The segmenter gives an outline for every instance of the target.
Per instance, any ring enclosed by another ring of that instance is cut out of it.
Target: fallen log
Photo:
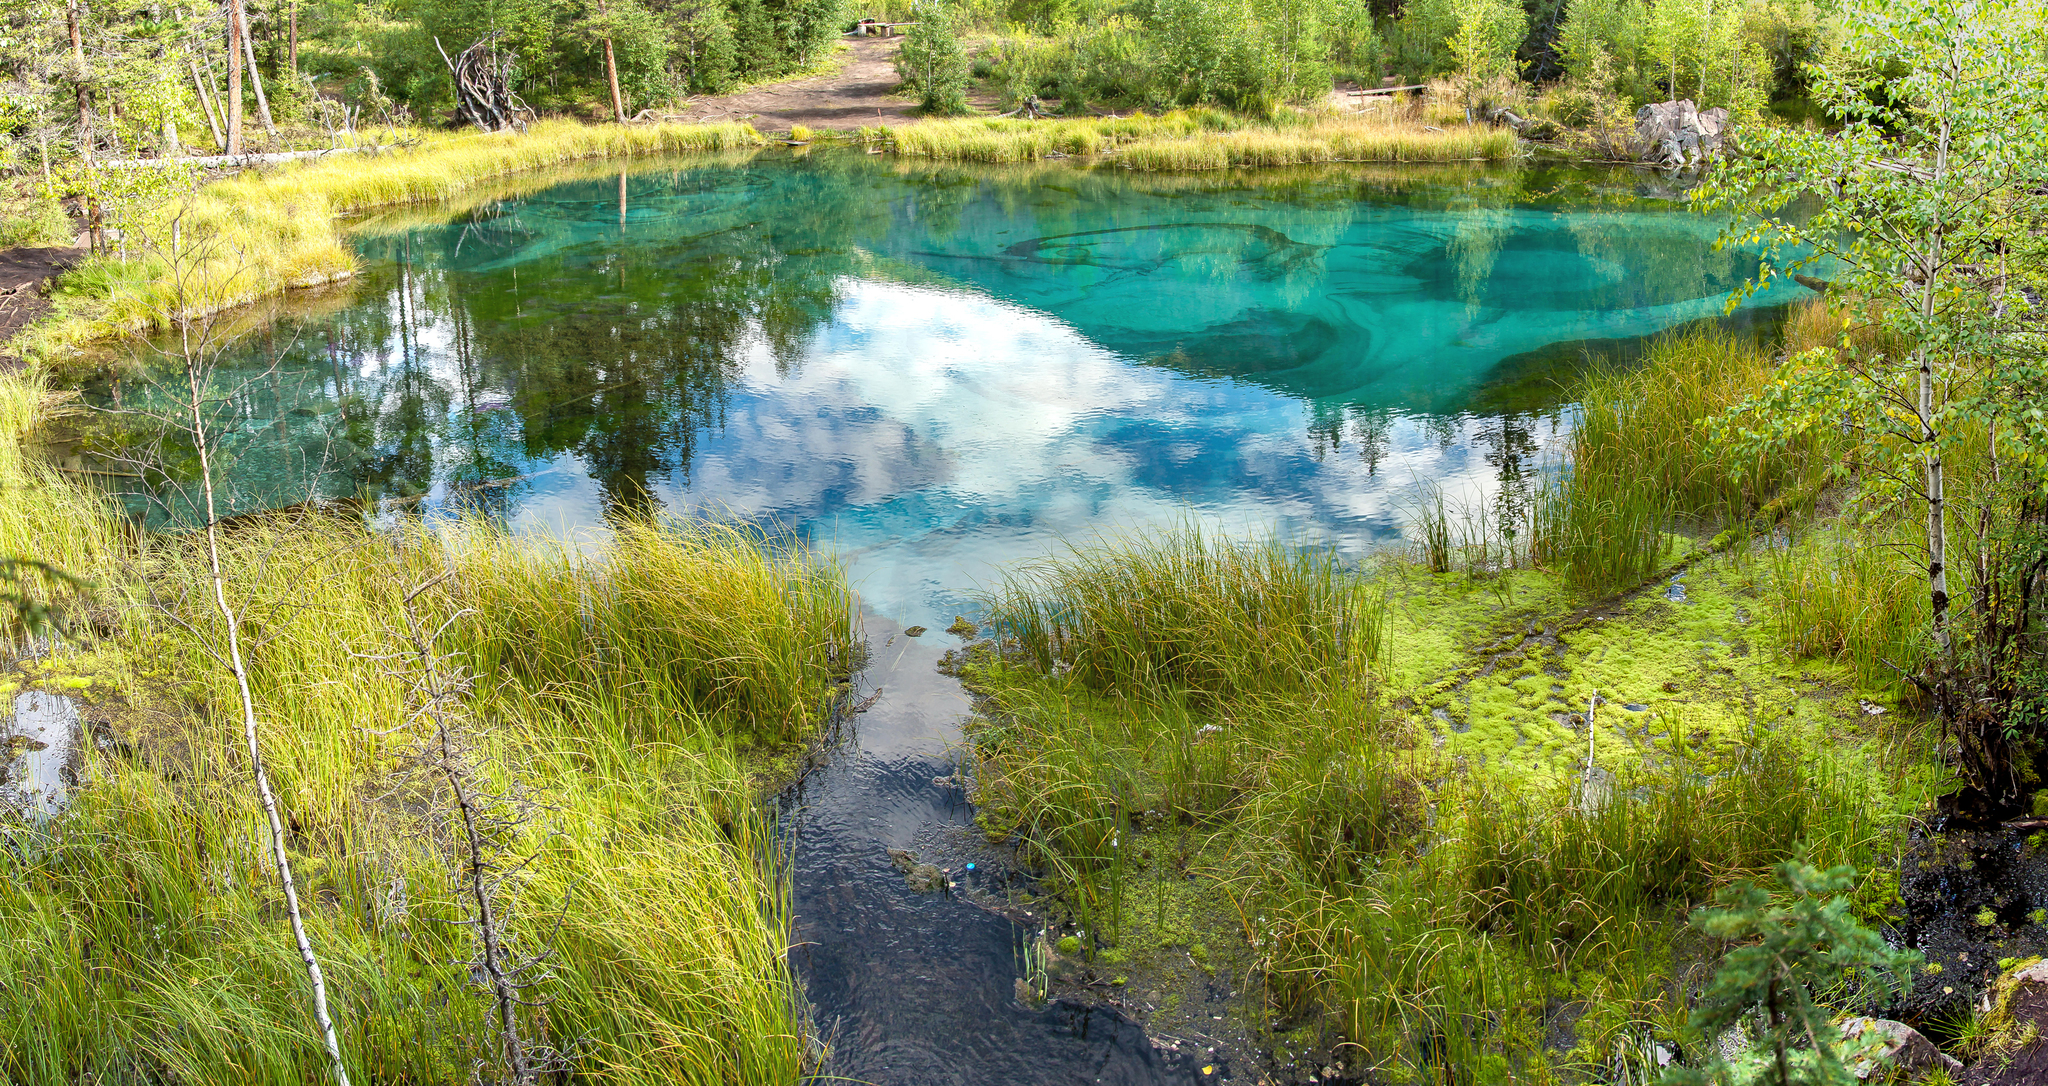
[[[391,148],[381,145],[358,147],[334,148],[274,153],[110,160],[97,163],[99,169],[162,168],[173,166],[191,166],[208,169],[221,168],[243,168],[324,157],[329,155],[359,153],[377,153]]]

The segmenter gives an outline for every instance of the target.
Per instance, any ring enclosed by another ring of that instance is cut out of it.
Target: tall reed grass
[[[1854,536],[1817,533],[1796,544],[1771,552],[1767,558],[1767,590],[1772,627],[1787,651],[1796,656],[1831,660],[1847,665],[1862,688],[1900,693],[1908,689],[1907,675],[1916,673],[1930,651],[1928,598],[1921,570],[1912,568],[1911,551],[1914,541],[1896,526],[1887,540],[1883,528]]]
[[[1270,541],[1220,539],[1187,522],[1164,531],[1070,546],[1065,553],[1025,566],[986,600],[990,623],[1002,646],[1043,671],[1071,669],[1091,689],[1135,694],[1172,688],[1211,704],[1272,694],[1327,695],[1361,686],[1386,649],[1384,593],[1341,568],[1333,552]]]
[[[1623,774],[1602,799],[1567,783],[1531,792],[1526,784],[1476,778],[1438,791],[1436,823],[1402,857],[1347,882],[1328,882],[1281,850],[1258,862],[1260,883],[1251,903],[1267,919],[1269,994],[1284,1009],[1323,1007],[1335,1013],[1345,1038],[1383,1069],[1428,1081],[1505,1081],[1524,1074],[1555,1075],[1557,1055],[1547,1051],[1546,1012],[1557,1001],[1600,996],[1630,1010],[1631,1021],[1581,1020],[1582,1045],[1603,1062],[1615,1041],[1594,1031],[1628,1028],[1646,1014],[1671,1031],[1684,1021],[1684,1000],[1672,998],[1673,934],[1688,909],[1734,879],[1755,876],[1805,842],[1818,862],[1874,867],[1899,820],[1902,798],[1871,787],[1870,769],[1793,738],[1769,737],[1714,763],[1680,756],[1662,767]]]
[[[310,935],[322,956],[349,1066],[366,1082],[466,1081],[493,1049],[481,997],[460,965],[471,953],[453,873],[461,859],[428,801],[433,788],[403,761],[407,679],[387,665],[406,592],[448,568],[455,577],[421,599],[447,650],[480,674],[468,704],[475,761],[492,789],[515,790],[542,815],[516,846],[533,859],[506,886],[511,942],[527,951],[553,948],[533,1036],[570,1052],[577,1077],[612,1083],[796,1082],[807,1063],[806,1010],[785,963],[790,909],[786,873],[742,750],[799,738],[821,722],[830,688],[852,653],[848,595],[837,571],[802,552],[732,530],[634,525],[581,561],[486,530],[371,532],[353,520],[276,516],[241,519],[223,536],[245,620],[267,761],[290,827]],[[309,1082],[326,1074],[242,751],[216,713],[233,691],[206,647],[214,632],[198,552],[183,537],[124,538],[107,504],[39,469],[17,440],[49,404],[37,377],[0,376],[0,542],[114,582],[118,636],[89,657],[58,655],[54,668],[91,667],[101,733],[65,812],[47,823],[14,826],[0,868],[0,1078],[17,1082]]]
[[[1055,155],[1084,156],[1114,154],[1116,163],[1139,171],[1178,171],[1338,162],[1443,162],[1508,159],[1518,153],[1519,143],[1510,130],[1463,126],[1439,131],[1391,121],[1304,115],[1290,123],[1249,121],[1213,110],[1199,109],[1115,118],[1072,118],[1032,121],[998,118],[932,121],[868,131],[869,138],[883,140],[897,154],[950,160],[995,163],[1027,162]]]
[[[1814,490],[1832,468],[1832,449],[1819,437],[1773,455],[1743,455],[1713,437],[1708,422],[1763,389],[1777,374],[1779,361],[1767,346],[1723,332],[1694,329],[1666,335],[1652,344],[1639,366],[1596,369],[1576,393],[1581,412],[1567,445],[1568,472],[1548,483],[1538,500],[1532,551],[1537,560],[1558,570],[1574,588],[1603,594],[1632,587],[1652,575],[1671,551],[1667,533],[1688,524],[1728,523],[1747,517],[1783,492]]]

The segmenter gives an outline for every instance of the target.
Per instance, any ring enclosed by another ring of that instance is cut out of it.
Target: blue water
[[[1441,487],[1450,502],[1513,512],[1554,455],[1573,418],[1564,388],[1591,351],[1626,359],[1645,335],[1718,314],[1757,258],[1713,249],[1714,225],[1638,191],[1634,177],[1512,168],[1151,177],[1082,169],[981,170],[778,153],[747,159],[640,164],[624,174],[585,175],[448,216],[409,212],[361,224],[362,273],[347,291],[300,299],[234,348],[218,419],[227,503],[237,512],[319,499],[359,500],[373,519],[480,512],[525,530],[594,539],[616,518],[655,512],[741,517],[807,537],[840,555],[862,593],[874,661],[857,683],[867,708],[835,731],[825,762],[784,796],[796,918],[791,958],[836,1049],[832,1073],[887,1084],[1256,1082],[1255,1043],[1153,1033],[1099,1005],[1026,1006],[1015,998],[1017,948],[1043,918],[988,907],[1017,874],[972,826],[973,808],[954,780],[967,693],[933,668],[947,638],[907,638],[903,625],[944,626],[1006,567],[1073,541],[1194,517],[1241,531],[1276,531],[1358,553],[1397,537],[1418,487]],[[888,859],[891,846],[972,876],[952,895],[913,894]],[[1222,1022],[1257,979],[1219,975],[1194,1020]],[[135,408],[153,392],[118,364],[88,394]],[[168,490],[127,496],[145,522],[189,516]],[[153,435],[102,429],[87,444],[144,441]]]
[[[1016,171],[910,166],[860,155],[646,164],[481,206],[451,222],[370,222],[358,238],[366,270],[346,297],[318,303],[240,348],[247,366],[283,363],[245,404],[235,500],[244,508],[320,497],[365,499],[391,515],[477,506],[519,527],[574,537],[601,531],[607,517],[636,508],[742,516],[803,534],[841,555],[870,608],[901,621],[943,624],[1005,566],[1100,532],[1141,530],[1185,515],[1362,550],[1397,536],[1414,486],[1430,480],[1458,501],[1513,492],[1552,455],[1570,417],[1558,387],[1589,340],[1619,342],[1718,313],[1757,258],[1711,248],[1715,224],[1634,192],[1633,178],[1518,169],[1172,177],[1071,169]]]

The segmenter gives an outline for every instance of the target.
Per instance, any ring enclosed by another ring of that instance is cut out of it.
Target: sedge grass
[[[1278,693],[1325,697],[1359,689],[1384,650],[1386,611],[1383,593],[1341,569],[1333,552],[1288,545],[1277,540],[1245,541],[1214,537],[1191,522],[1161,532],[1071,546],[1063,553],[1023,567],[986,600],[990,623],[1003,645],[1043,671],[1071,669],[1091,689],[1135,694],[1169,688],[1222,703]]]
[[[384,664],[408,589],[451,567],[456,576],[422,603],[450,624],[442,647],[482,673],[468,704],[476,763],[493,788],[520,786],[542,815],[517,846],[533,858],[507,885],[512,942],[527,951],[553,947],[535,1038],[570,1051],[578,1078],[630,1084],[797,1081],[806,1066],[805,1010],[785,961],[790,913],[786,872],[756,798],[743,748],[786,741],[820,720],[825,676],[850,646],[845,586],[831,566],[740,533],[635,526],[579,564],[487,532],[369,531],[354,521],[276,516],[245,518],[223,536],[245,618],[267,762],[293,829],[294,860],[351,1069],[366,1081],[466,1081],[493,1050],[482,1001],[460,965],[470,954],[447,825],[426,800],[432,790],[401,763],[406,680]],[[125,585],[126,596],[101,595],[121,635],[23,674],[90,668],[109,742],[89,754],[66,811],[47,823],[15,826],[0,868],[0,1078],[16,1082],[311,1082],[327,1073],[239,744],[214,716],[232,690],[205,650],[214,619],[193,592],[204,584],[196,555],[182,537],[124,538],[106,502],[39,469],[17,440],[0,441],[0,528],[6,544]],[[506,646],[543,633],[464,608],[567,620],[566,655],[513,666]],[[37,377],[0,376],[0,414],[14,440],[51,405]],[[790,690],[750,696],[761,674],[793,678]],[[562,592],[567,605],[547,611],[536,594]]]
[[[991,163],[1023,163],[1055,155],[1084,156],[1114,154],[1114,162],[1138,171],[1184,171],[1339,162],[1448,162],[1511,159],[1518,151],[1517,138],[1508,130],[1463,126],[1442,130],[1382,120],[1313,116],[1286,123],[1248,121],[1211,110],[1185,110],[1154,116],[1140,114],[1121,118],[1076,118],[1030,121],[1002,118],[930,121],[866,132],[868,139],[881,139],[898,155]]]
[[[1772,552],[1767,559],[1767,593],[1772,624],[1785,649],[1794,656],[1832,660],[1848,667],[1861,688],[1903,694],[1908,688],[1907,675],[1915,674],[1931,649],[1928,595],[1924,588],[1924,573],[1902,556],[1911,552],[1912,537],[1879,541],[1819,532],[1796,544]]]
[[[1549,482],[1538,499],[1532,545],[1535,559],[1559,571],[1574,588],[1594,594],[1630,589],[1655,573],[1670,553],[1669,532],[1686,524],[1735,523],[1786,491],[1810,492],[1831,465],[1824,438],[1807,438],[1796,448],[1746,456],[1714,438],[1709,423],[1771,383],[1779,363],[1768,347],[1725,333],[1695,329],[1659,337],[1638,367],[1596,369],[1577,392],[1581,412],[1567,444],[1568,472]]]

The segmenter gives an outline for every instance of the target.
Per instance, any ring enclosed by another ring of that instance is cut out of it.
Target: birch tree
[[[1909,504],[1925,526],[1920,561],[1929,607],[1930,665],[1917,679],[1946,720],[1956,711],[1949,680],[1958,666],[1951,553],[1950,463],[1959,450],[1989,440],[1991,475],[2040,460],[2038,403],[2016,392],[2033,363],[2020,317],[2027,304],[2010,282],[2037,246],[2038,187],[2048,176],[2048,134],[2038,122],[2038,105],[2048,94],[2048,22],[2036,0],[1866,0],[1845,15],[1849,43],[1813,75],[1816,97],[1846,124],[1836,133],[1772,126],[1743,132],[1743,151],[1694,194],[1699,207],[1733,213],[1721,242],[1760,247],[1766,254],[1752,291],[1801,269],[1819,272],[1867,324],[1836,346],[1796,359],[1777,383],[1730,421],[1724,439],[1762,445],[1819,428],[1842,427],[1853,438],[1867,499]]]

